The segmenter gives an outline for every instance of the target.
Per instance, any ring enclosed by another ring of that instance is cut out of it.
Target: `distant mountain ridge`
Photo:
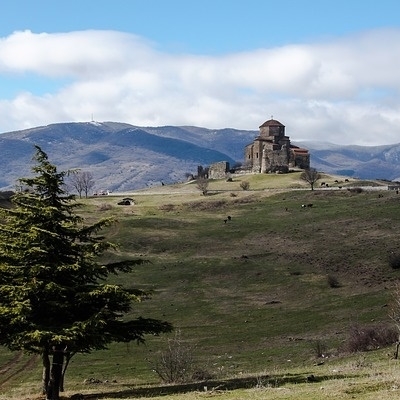
[[[342,146],[336,145],[329,143],[314,143],[304,142],[299,144],[308,148],[311,154],[311,165],[321,171],[363,179],[384,179],[392,181],[400,180],[400,144],[375,146],[358,146],[354,145]]]
[[[0,134],[0,190],[14,188],[17,178],[30,175],[34,145],[40,146],[48,155],[51,162],[57,165],[60,170],[79,168],[92,173],[98,190],[127,191],[165,183],[184,181],[186,173],[196,173],[198,165],[206,166],[219,161],[227,161],[232,165],[238,162],[244,162],[244,147],[258,135],[259,131],[230,129],[211,129],[188,126],[140,127],[118,122],[92,122],[78,123],[60,123],[18,131]],[[341,146],[328,143],[294,142],[294,144],[309,149],[311,156],[311,166],[328,173],[335,173],[359,178],[396,180],[400,178],[400,144],[374,147],[352,146]]]

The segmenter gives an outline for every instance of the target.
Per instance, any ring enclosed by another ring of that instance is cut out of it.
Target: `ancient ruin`
[[[229,167],[229,162],[223,161],[215,163],[214,163],[210,165],[208,172],[208,178],[211,179],[222,179],[226,178],[229,171],[230,165]]]

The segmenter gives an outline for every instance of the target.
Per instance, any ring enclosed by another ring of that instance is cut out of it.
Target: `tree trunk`
[[[50,362],[48,349],[44,349],[42,356],[42,363],[43,367],[42,376],[42,394],[46,394],[47,392],[47,388],[49,383],[50,377]]]
[[[47,388],[46,395],[47,395],[46,400],[59,400],[60,386],[62,379],[62,371],[64,360],[64,350],[62,345],[57,345],[53,347],[53,357],[51,370],[50,377]]]
[[[68,366],[71,359],[75,353],[65,352],[65,363],[63,367],[60,384],[60,392],[64,392],[64,388],[65,374]]]
[[[400,344],[399,340],[396,344],[396,350],[394,355],[394,359],[396,359],[397,361],[399,354],[399,350]]]

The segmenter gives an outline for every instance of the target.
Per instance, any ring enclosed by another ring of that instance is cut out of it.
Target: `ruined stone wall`
[[[221,161],[221,162],[214,163],[210,165],[208,175],[209,179],[222,179],[226,178],[228,173],[229,173],[229,163],[225,161]]]

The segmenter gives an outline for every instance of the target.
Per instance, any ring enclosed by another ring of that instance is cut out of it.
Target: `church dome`
[[[273,119],[271,119],[267,121],[262,124],[259,128],[265,127],[276,126],[285,126],[278,121]]]

